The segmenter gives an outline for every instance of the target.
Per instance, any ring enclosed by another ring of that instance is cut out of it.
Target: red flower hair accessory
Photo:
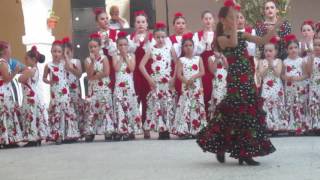
[[[310,20],[305,20],[303,23],[303,25],[307,25],[314,26],[314,24],[313,20],[309,19]]]
[[[176,12],[174,16],[176,18],[185,16],[182,14],[184,13],[179,12]]]
[[[166,24],[163,22],[157,22],[155,25],[155,29],[165,29],[166,28]]]
[[[63,42],[60,40],[56,40],[51,44],[58,45],[63,45]]]
[[[227,0],[224,2],[224,6],[227,7],[235,7],[235,4],[233,0]]]
[[[278,44],[279,40],[276,36],[273,36],[269,41],[269,43],[276,45]]]
[[[241,6],[238,4],[234,6],[234,9],[238,11],[241,11]]]
[[[32,46],[31,51],[35,54],[36,58],[37,60],[39,56],[39,53],[36,46]]]
[[[193,37],[193,33],[189,32],[191,33],[187,33],[182,36],[182,39],[185,40],[192,39]]]
[[[99,34],[97,33],[94,33],[90,34],[89,38],[92,39],[100,39],[101,38]]]
[[[71,43],[70,42],[70,38],[68,37],[64,37],[62,40],[63,44]]]
[[[134,14],[134,16],[138,16],[143,15],[141,16],[146,16],[146,14],[144,10],[138,10],[140,11],[135,11]]]
[[[122,31],[117,34],[118,38],[126,38],[127,34],[126,32]]]
[[[95,8],[94,11],[94,13],[96,16],[100,14],[105,12],[106,11],[102,8]]]
[[[285,36],[284,39],[287,44],[288,42],[297,40],[296,36],[293,34],[289,34]]]

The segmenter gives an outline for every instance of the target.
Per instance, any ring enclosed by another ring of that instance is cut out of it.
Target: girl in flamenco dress
[[[228,63],[227,88],[227,92],[226,96],[217,107],[214,118],[209,121],[207,126],[198,133],[197,142],[204,152],[216,153],[217,160],[221,163],[225,163],[225,153],[230,153],[230,156],[239,160],[239,165],[247,164],[256,166],[260,164],[252,158],[269,154],[275,151],[274,147],[266,134],[266,130],[265,113],[262,108],[263,102],[262,98],[258,96],[257,89],[254,82],[254,69],[250,65],[248,52],[246,48],[246,41],[250,41],[259,44],[263,44],[269,41],[276,30],[270,31],[265,37],[261,38],[257,37],[245,32],[237,32],[236,18],[237,14],[235,8],[236,4],[232,1],[226,1],[225,6],[220,9],[219,14],[220,21],[217,26],[216,33],[217,40],[215,41],[217,49],[222,52],[227,59]],[[276,27],[280,26],[277,23]]]

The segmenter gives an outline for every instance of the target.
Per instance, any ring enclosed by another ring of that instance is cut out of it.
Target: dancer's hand
[[[175,87],[175,83],[174,85],[175,82],[175,79],[174,78],[170,78],[169,83],[169,87],[170,89]]]
[[[91,61],[91,63],[94,63],[95,59],[95,57],[93,53],[92,54],[91,52],[89,57]]]
[[[156,88],[156,84],[154,80],[152,79],[148,81],[149,86],[151,90],[157,89]]]

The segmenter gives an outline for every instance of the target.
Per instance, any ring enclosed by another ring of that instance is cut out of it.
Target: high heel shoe
[[[219,154],[221,153],[217,153],[216,155],[216,159],[217,159],[219,163],[225,163],[225,157],[224,153]]]
[[[260,164],[260,163],[256,161],[251,158],[239,158],[239,165],[243,165],[244,161],[247,165],[252,166],[259,166]]]

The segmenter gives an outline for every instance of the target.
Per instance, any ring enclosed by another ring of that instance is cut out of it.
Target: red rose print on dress
[[[287,82],[287,86],[292,86],[292,82]]]
[[[163,83],[167,83],[168,81],[168,79],[166,78],[162,78],[161,81]]]
[[[121,82],[120,84],[119,82],[119,87],[123,87],[122,88],[126,86],[126,83],[125,82]]]
[[[35,100],[33,99],[28,99],[27,102],[32,105],[35,104]]]
[[[269,87],[273,87],[273,83],[274,84],[273,80],[269,80],[268,82],[267,80],[267,84]]]
[[[77,87],[78,86],[74,83],[72,83],[71,86],[72,89],[76,89]]]
[[[52,91],[51,93],[51,98],[54,99],[55,97],[55,95]]]
[[[60,71],[59,70],[59,68],[57,67],[53,67],[53,71],[56,72]]]
[[[192,70],[198,70],[198,65],[194,64],[192,66]]]
[[[201,124],[200,125],[200,121],[197,120],[193,120],[192,123],[193,127],[197,129],[198,128],[199,128]]]
[[[31,90],[27,96],[30,97],[34,97],[35,95],[34,91]]]
[[[245,74],[244,74],[240,76],[240,82],[242,83],[246,83],[248,80],[248,76]]]
[[[61,94],[67,94],[68,92],[69,91],[65,88],[63,88],[61,92],[63,93]]]
[[[159,53],[157,56],[156,54],[156,60],[160,61],[161,59],[162,61],[162,57]]]
[[[101,81],[99,81],[98,84],[99,86],[103,86],[104,83]]]
[[[54,76],[53,74],[52,81],[57,82],[59,81],[59,77],[55,75]]]
[[[228,90],[230,94],[234,94],[237,93],[238,89],[236,88],[231,88]]]
[[[126,68],[126,73],[128,73],[128,74],[132,72],[130,71],[129,67]]]

